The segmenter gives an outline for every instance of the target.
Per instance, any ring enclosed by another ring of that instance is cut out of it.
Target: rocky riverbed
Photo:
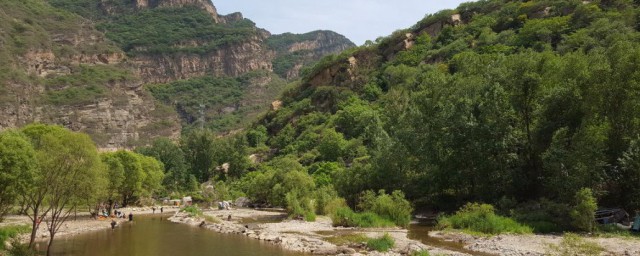
[[[429,233],[430,236],[449,241],[453,241],[465,244],[465,248],[474,251],[487,253],[496,255],[513,256],[541,256],[550,254],[550,245],[558,246],[562,241],[564,237],[557,235],[539,235],[535,234],[529,235],[498,235],[489,237],[479,236],[474,236],[455,231],[435,231]],[[604,249],[603,255],[618,255],[623,256],[640,255],[640,239],[615,237],[606,238],[600,237],[585,237],[580,237],[585,241],[595,243]]]
[[[300,220],[292,220],[286,219],[286,214],[279,212],[248,209],[235,209],[233,210],[214,210],[205,212],[205,217],[191,217],[186,213],[177,213],[168,220],[175,222],[198,226],[221,233],[243,235],[247,237],[272,243],[289,250],[320,255],[339,255],[343,254],[352,255],[406,255],[416,251],[427,250],[432,255],[466,255],[450,251],[428,246],[420,242],[407,238],[407,229],[361,229],[333,227],[330,218],[319,215],[315,222],[308,222]],[[342,234],[342,233],[361,234],[371,238],[380,237],[386,232],[395,239],[395,246],[390,252],[381,253],[368,250],[364,244],[351,244],[338,246],[327,241],[330,237]]]

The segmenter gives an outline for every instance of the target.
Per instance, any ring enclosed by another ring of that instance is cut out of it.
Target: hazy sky
[[[321,29],[334,31],[344,35],[358,45],[362,44],[367,40],[374,40],[378,37],[390,35],[394,31],[412,26],[425,16],[443,9],[453,9],[463,2],[467,2],[470,0],[404,0],[400,1],[390,0],[212,0],[220,14],[228,14],[234,12],[242,12],[245,18],[249,18],[256,23],[258,27],[264,28],[274,34],[278,34],[286,32],[303,33]]]

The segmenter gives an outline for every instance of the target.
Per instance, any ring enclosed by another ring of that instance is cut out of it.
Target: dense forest
[[[161,139],[132,151],[101,154],[102,170],[110,175],[102,201],[132,203],[151,197],[177,197],[192,194],[201,204],[247,196],[255,205],[285,207],[292,216],[313,220],[316,214],[331,214],[336,225],[355,226],[406,226],[411,210],[451,212],[471,202],[492,204],[497,212],[529,226],[536,232],[591,229],[580,220],[580,211],[590,219],[596,203],[600,207],[621,207],[632,213],[640,208],[640,8],[636,2],[621,0],[582,1],[525,1],[484,0],[462,4],[456,10],[446,10],[427,16],[415,25],[336,56],[329,56],[305,71],[303,79],[290,85],[281,97],[282,105],[267,112],[243,132],[218,138],[210,130],[193,128],[178,141]],[[209,81],[203,80],[150,87],[151,92],[163,101],[196,99],[199,95],[234,94],[243,78]],[[40,157],[37,126],[4,133],[3,138],[13,138],[30,154],[26,141],[32,140],[36,159]],[[193,104],[183,110],[196,119],[197,107]],[[221,91],[209,91],[203,83],[218,83]],[[477,204],[468,204],[465,209],[484,207]],[[180,92],[190,87],[199,92]]]

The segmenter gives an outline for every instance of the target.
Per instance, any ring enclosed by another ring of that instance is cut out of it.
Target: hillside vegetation
[[[630,211],[639,207],[640,153],[638,146],[640,103],[638,83],[640,52],[638,26],[639,7],[632,1],[502,1],[491,0],[463,4],[454,10],[447,10],[428,16],[411,28],[403,30],[354,50],[326,58],[310,70],[300,84],[284,93],[282,109],[270,112],[248,132],[250,138],[263,132],[260,143],[272,149],[264,165],[285,158],[299,163],[319,186],[330,185],[353,206],[357,205],[361,191],[383,189],[387,191],[400,190],[417,206],[443,210],[454,210],[468,202],[483,202],[497,205],[498,211],[535,226],[570,228],[570,209],[580,204],[576,195],[584,188],[590,188],[601,206],[622,206]]]

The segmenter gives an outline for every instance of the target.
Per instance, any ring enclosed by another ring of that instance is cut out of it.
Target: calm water
[[[172,223],[165,219],[172,215],[135,216],[134,221],[117,226],[115,230],[108,229],[69,237],[62,237],[56,240],[53,245],[54,255],[66,255],[119,256],[139,255],[143,256],[152,255],[156,256],[199,255],[265,255],[270,256],[281,255],[292,256],[297,254],[286,251],[267,243],[245,237],[241,235],[225,235],[197,227],[192,227],[188,225]],[[46,249],[46,243],[41,243],[40,248]],[[105,221],[105,226],[110,224]]]

